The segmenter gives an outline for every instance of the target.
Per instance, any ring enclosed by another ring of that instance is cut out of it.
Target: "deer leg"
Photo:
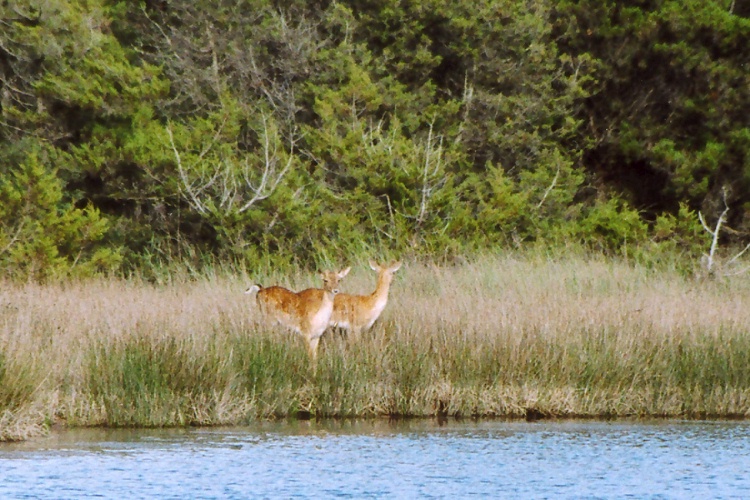
[[[309,352],[312,359],[315,360],[317,356],[317,351],[320,338],[321,337],[313,337],[315,338],[311,338],[308,340],[309,346]]]

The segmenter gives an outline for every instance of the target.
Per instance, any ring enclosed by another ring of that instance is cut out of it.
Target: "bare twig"
[[[25,225],[23,220],[18,226],[17,230],[8,243],[4,248],[0,249],[0,255],[1,255],[9,251],[12,246],[18,241],[20,235]]]
[[[560,165],[558,164],[557,170],[555,175],[550,185],[545,191],[540,201],[535,208],[540,209],[547,197],[552,190],[555,186],[558,180],[560,172]]]
[[[417,217],[417,225],[422,224],[426,218],[429,202],[432,196],[434,189],[441,183],[433,181],[435,177],[439,172],[442,165],[442,135],[438,140],[439,142],[437,146],[433,146],[433,123],[430,124],[427,141],[425,148],[425,157],[422,172],[422,182],[420,206],[419,213]]]
[[[249,168],[246,159],[243,174],[246,186],[254,193],[252,198],[238,209],[239,214],[245,211],[257,202],[268,198],[276,189],[281,181],[287,173],[291,166],[294,158],[293,154],[295,145],[295,140],[293,136],[290,139],[289,151],[286,163],[280,172],[277,172],[276,167],[278,160],[278,146],[275,140],[271,146],[268,127],[267,117],[263,114],[264,140],[264,156],[265,162],[260,183],[257,187],[252,184],[249,177]],[[268,183],[271,182],[270,188]]]
[[[171,147],[174,153],[179,175],[182,182],[181,187],[181,192],[186,192],[188,196],[188,202],[192,207],[202,214],[206,214],[207,210],[197,197],[192,189],[185,170],[183,167],[181,157],[176,147],[171,127],[168,125],[166,129],[169,137]]]
[[[462,141],[465,128],[465,125],[469,123],[470,115],[474,98],[474,87],[469,82],[468,70],[465,73],[464,87],[462,99],[462,103],[464,107],[463,116],[462,120],[459,125],[459,130],[454,141],[457,144]]]
[[[720,215],[713,230],[709,227],[701,212],[698,213],[699,220],[704,229],[712,236],[712,240],[709,253],[704,255],[706,264],[705,265],[709,276],[713,276],[715,273],[714,265],[716,264],[716,253],[718,246],[721,228],[727,221],[727,217],[729,210],[727,199],[727,192],[724,188],[723,195],[724,209]],[[730,266],[736,263],[741,256],[750,248],[750,243],[726,262],[726,266]],[[736,271],[728,271],[722,272],[722,276],[730,276],[742,274],[750,269],[749,267]]]
[[[203,165],[210,150],[218,143],[226,120],[219,127],[211,140],[197,157],[193,165],[185,165],[175,142],[171,126],[166,128],[172,150],[174,154],[180,181],[180,189],[191,207],[203,215],[213,212],[218,214],[241,213],[245,212],[258,202],[267,198],[273,194],[290,169],[294,161],[295,135],[291,136],[283,167],[279,168],[280,159],[283,155],[279,146],[279,135],[269,124],[268,117],[262,114],[263,162],[260,173],[255,172],[255,164],[246,156],[240,167],[235,167],[230,160],[222,160],[221,165],[212,169]],[[249,199],[244,201],[245,193],[252,193]]]
[[[731,259],[726,263],[728,264],[732,264],[736,261],[749,249],[750,249],[750,244],[748,244],[743,250],[738,253]]]
[[[707,260],[706,263],[706,267],[709,274],[713,274],[714,261],[716,250],[718,246],[719,233],[722,225],[725,221],[725,216],[727,212],[726,208],[719,218],[714,229],[709,228],[702,214],[699,211],[699,219],[704,228],[712,237],[712,241],[709,252],[706,256]]]

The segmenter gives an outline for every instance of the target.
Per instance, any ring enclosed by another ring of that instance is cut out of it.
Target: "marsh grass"
[[[408,264],[396,274],[388,307],[373,329],[355,339],[335,330],[325,333],[317,363],[310,362],[303,341],[293,333],[260,324],[253,298],[242,293],[250,282],[272,283],[274,278],[221,276],[156,285],[114,279],[46,286],[5,284],[0,293],[0,439],[23,439],[53,425],[164,426],[236,424],[264,418],[410,416],[520,417],[549,416],[613,417],[623,416],[746,417],[750,415],[750,285],[742,276],[728,281],[698,281],[665,271],[661,272],[601,258],[579,256],[562,258],[493,256],[454,266]],[[370,293],[376,278],[365,266],[357,266],[341,287],[351,293]],[[282,283],[296,289],[319,285],[315,276],[297,275]]]

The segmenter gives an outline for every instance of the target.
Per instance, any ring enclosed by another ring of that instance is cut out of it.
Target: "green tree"
[[[107,214],[113,223],[109,231],[96,240],[117,254],[121,246],[135,246],[139,239],[133,224],[122,224],[122,214],[135,218],[142,213],[150,214],[160,202],[149,189],[153,185],[148,182],[138,183],[144,177],[129,157],[127,147],[145,120],[154,118],[148,104],[168,89],[167,82],[159,77],[159,69],[140,60],[122,46],[111,32],[107,1],[81,2],[53,1],[6,2],[0,7],[4,27],[0,32],[0,87],[2,119],[0,123],[0,151],[6,158],[14,157],[17,165],[24,164],[26,156],[35,158],[33,162],[52,162],[40,166],[53,173],[60,184],[60,204],[78,208],[90,206]],[[10,176],[9,169],[2,176]]]
[[[12,167],[0,180],[0,267],[5,275],[19,279],[45,280],[67,276],[89,276],[102,272],[116,271],[120,263],[120,254],[115,250],[96,246],[107,230],[107,221],[101,217],[99,211],[92,207],[78,208],[63,200],[62,184],[54,169],[47,167],[53,160],[43,153],[31,152],[19,165]]]
[[[738,230],[750,224],[745,206],[750,198],[750,131],[748,68],[750,61],[750,21],[739,9],[731,10],[735,2],[692,0],[650,0],[632,4],[608,1],[558,2],[555,8],[556,32],[563,52],[573,57],[590,56],[597,62],[596,81],[576,116],[586,125],[586,133],[594,142],[585,150],[584,161],[594,177],[635,205],[650,221],[663,213],[677,214],[681,202],[690,207],[711,212],[720,205],[724,188],[731,188],[733,210],[733,224]]]
[[[35,0],[0,4],[0,151],[8,165],[0,175],[8,201],[20,199],[20,175],[35,179],[42,192],[56,192],[55,213],[94,214],[109,224],[88,234],[85,254],[108,248],[121,253],[125,271],[184,260],[197,265],[218,260],[249,265],[317,265],[362,254],[452,255],[476,249],[534,241],[556,244],[572,240],[606,251],[664,248],[662,233],[670,226],[690,237],[694,228],[684,219],[700,210],[709,217],[727,192],[734,238],[741,238],[750,221],[748,79],[748,12],[735,2],[651,0],[627,4],[608,1],[484,0],[470,4],[428,1],[376,0],[362,2],[187,1],[154,2]],[[47,219],[51,208],[5,224],[6,261],[35,216],[46,227],[64,227]],[[39,247],[52,269],[70,267],[73,244],[59,234]]]

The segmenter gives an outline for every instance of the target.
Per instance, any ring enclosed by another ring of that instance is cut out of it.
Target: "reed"
[[[450,416],[481,417],[617,417],[621,416],[746,417],[750,416],[750,281],[742,276],[723,281],[701,281],[605,258],[576,256],[557,258],[505,256],[485,256],[453,267],[406,263],[395,277],[388,306],[374,327],[353,339],[338,330],[329,330],[322,339],[318,360],[311,362],[301,337],[280,327],[269,328],[262,325],[254,300],[242,293],[253,280],[230,274],[158,285],[115,279],[45,286],[4,284],[0,293],[0,440],[23,439],[56,425],[87,426],[169,426],[240,424],[256,419],[300,417]],[[373,287],[372,273],[363,265],[356,267],[342,288],[351,294],[365,293]],[[317,284],[313,276],[295,276],[283,285],[298,289]]]

